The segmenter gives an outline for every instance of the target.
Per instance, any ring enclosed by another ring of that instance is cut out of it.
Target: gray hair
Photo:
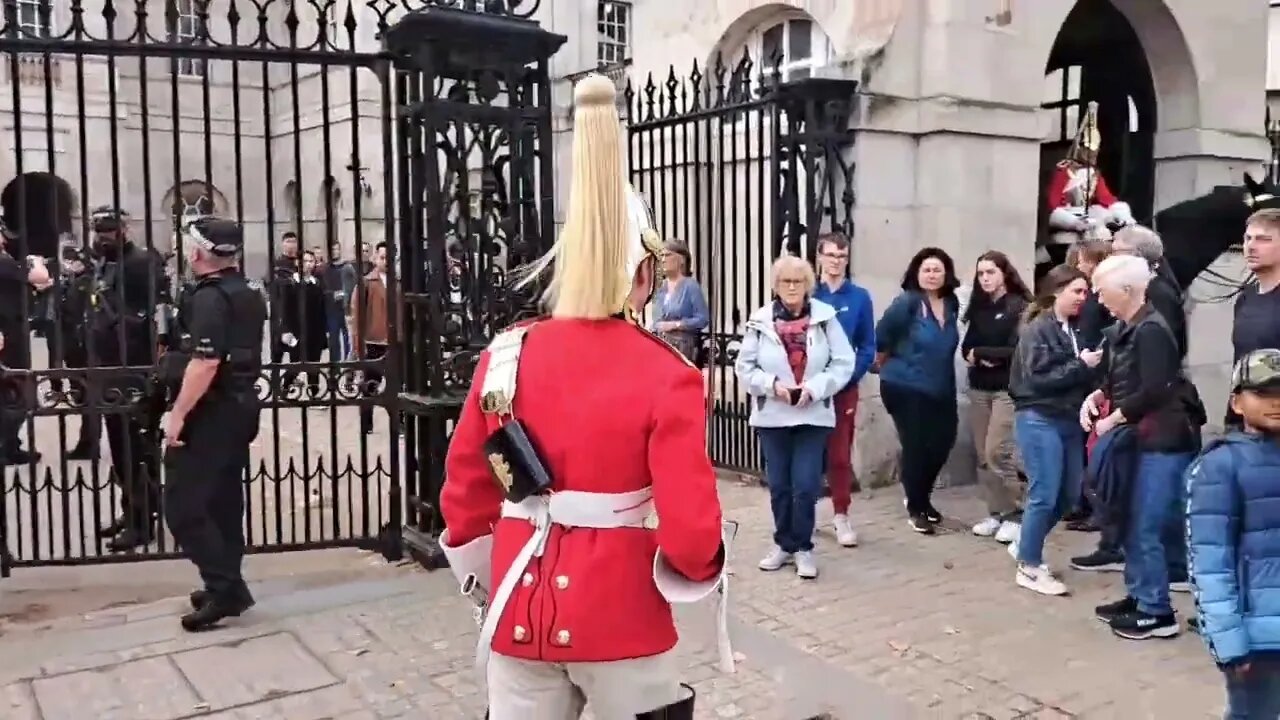
[[[1129,255],[1113,255],[1100,262],[1092,274],[1092,282],[1095,288],[1107,287],[1120,290],[1131,295],[1143,296],[1154,274],[1145,258]]]
[[[1164,248],[1162,240],[1158,233],[1142,225],[1131,225],[1118,230],[1113,238],[1113,248],[1118,243],[1131,251],[1151,264],[1159,263],[1164,255]]]

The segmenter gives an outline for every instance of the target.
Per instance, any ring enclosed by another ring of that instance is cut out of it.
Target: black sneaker
[[[930,521],[926,515],[922,514],[910,514],[908,523],[912,530],[920,534],[927,535],[931,535],[935,534],[934,524]]]
[[[1095,616],[1101,622],[1109,624],[1117,617],[1138,611],[1136,599],[1127,596],[1121,600],[1101,605],[1095,607]]]
[[[1122,638],[1133,640],[1143,640],[1155,638],[1174,638],[1182,631],[1174,614],[1154,616],[1138,610],[1131,613],[1127,613],[1116,617],[1109,623],[1113,633]]]
[[[943,515],[933,506],[930,503],[925,509],[923,513],[924,517],[932,524],[936,525],[943,523]]]
[[[1090,554],[1072,558],[1070,564],[1071,568],[1081,571],[1104,572],[1124,572],[1124,558],[1122,554],[1110,551],[1098,550]]]

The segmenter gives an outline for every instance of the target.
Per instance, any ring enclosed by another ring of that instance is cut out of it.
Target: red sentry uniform
[[[539,449],[553,479],[553,489],[617,494],[652,487],[658,527],[601,529],[552,526],[543,555],[532,559],[504,610],[492,642],[492,651],[514,658],[555,663],[611,661],[657,655],[673,648],[678,640],[670,605],[654,584],[654,553],[660,548],[668,564],[691,581],[706,581],[720,573],[721,514],[714,472],[706,452],[706,425],[702,375],[663,341],[625,320],[543,319],[528,331],[522,350],[513,410]],[[495,587],[534,532],[529,521],[500,517],[504,493],[490,473],[482,442],[498,425],[498,418],[481,411],[479,396],[488,363],[488,352],[483,353],[451,442],[440,503],[452,545],[459,546],[493,532],[492,575]]]
[[[1047,190],[1046,201],[1050,212],[1058,208],[1076,206],[1068,197],[1066,191],[1070,178],[1071,170],[1070,166],[1064,163],[1059,163],[1055,168]],[[1110,190],[1103,175],[1095,167],[1096,183],[1095,192],[1089,204],[1108,208],[1117,202],[1117,198]]]

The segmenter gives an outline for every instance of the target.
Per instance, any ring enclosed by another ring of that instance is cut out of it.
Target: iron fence
[[[779,58],[757,64],[747,53],[729,66],[719,55],[705,71],[695,62],[686,74],[671,66],[661,83],[649,74],[642,83],[629,82],[624,92],[629,123],[629,168],[633,184],[650,202],[662,235],[688,244],[693,261],[691,271],[707,295],[711,321],[703,339],[710,395],[709,448],[714,462],[721,467],[752,472],[763,470],[758,441],[748,425],[749,399],[732,370],[744,325],[751,313],[773,297],[768,281],[773,260],[784,253],[812,259],[818,236],[832,230],[853,236],[853,133],[849,128],[858,83],[853,81],[812,78],[786,80]]]
[[[494,245],[507,243],[502,262],[515,262],[541,248],[550,218],[549,154],[542,154],[539,132],[549,136],[545,57],[514,56],[502,44],[529,38],[539,0],[375,0],[364,2],[262,0],[251,5],[184,0],[44,5],[36,16],[6,0],[0,34],[0,106],[11,151],[0,155],[0,172],[9,176],[1,193],[10,269],[28,262],[47,265],[53,287],[6,284],[5,341],[0,389],[0,449],[0,576],[13,567],[175,557],[177,550],[158,522],[164,476],[156,433],[147,431],[141,404],[157,338],[148,321],[188,273],[180,226],[198,216],[217,215],[240,221],[246,233],[245,273],[261,283],[271,302],[259,392],[263,427],[243,474],[249,552],[357,545],[400,556],[405,512],[416,529],[438,493],[447,426],[476,348],[519,302],[498,292]],[[104,204],[128,213],[123,222],[135,250],[154,260],[144,297],[111,278],[115,261],[95,245],[91,215]],[[105,531],[121,513],[122,490],[141,498],[154,535],[124,552],[114,552]],[[143,319],[140,329],[97,332],[95,323],[106,304]],[[443,25],[499,50],[499,60],[448,39],[419,33]],[[342,289],[308,270],[341,268],[348,254],[357,282]],[[67,448],[82,428],[96,450],[83,457]],[[378,284],[388,288],[380,313],[369,298]],[[147,349],[115,353],[105,337]],[[373,246],[385,240],[388,263],[380,270]],[[298,256],[291,257],[284,233],[295,233]],[[445,247],[462,248],[456,263],[446,263]],[[470,187],[472,169],[484,171],[478,186]]]

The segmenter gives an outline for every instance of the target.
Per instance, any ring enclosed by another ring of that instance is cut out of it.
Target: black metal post
[[[445,566],[436,541],[444,526],[438,507],[451,428],[459,416],[479,356],[494,333],[534,310],[534,294],[510,292],[510,273],[549,249],[553,240],[550,80],[547,60],[566,40],[500,3],[484,3],[483,11],[474,4],[458,8],[433,7],[406,15],[386,31],[383,48],[392,55],[399,82],[408,88],[395,112],[400,141],[401,214],[398,229],[405,329],[402,411],[413,418],[415,456],[406,466],[405,488],[410,510],[403,540],[411,555],[428,568]]]

